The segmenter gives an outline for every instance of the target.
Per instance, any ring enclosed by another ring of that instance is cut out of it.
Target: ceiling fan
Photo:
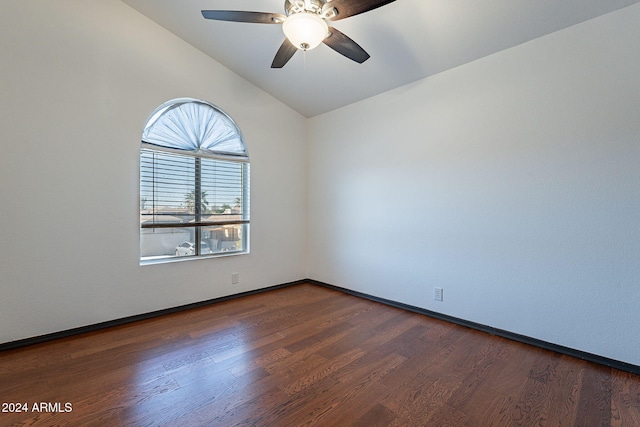
[[[216,10],[202,10],[203,18],[215,20],[267,24],[282,24],[284,33],[286,37],[276,54],[270,68],[282,68],[298,50],[306,51],[314,48],[323,43],[344,56],[361,64],[371,56],[354,41],[344,34],[333,27],[329,26],[326,21],[335,21],[366,12],[388,4],[396,0],[285,0],[285,14],[244,11]]]

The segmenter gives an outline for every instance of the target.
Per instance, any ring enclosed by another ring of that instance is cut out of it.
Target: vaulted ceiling
[[[336,28],[354,40],[370,54],[371,58],[362,64],[351,61],[324,45],[306,52],[299,51],[282,69],[269,68],[274,56],[284,38],[281,26],[204,20],[200,10],[239,10],[284,13],[284,0],[121,0],[308,118],[464,64],[635,3],[639,0],[399,0],[374,10],[331,23]]]

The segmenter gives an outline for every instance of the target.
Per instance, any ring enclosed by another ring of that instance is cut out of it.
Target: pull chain
[[[306,70],[306,52],[310,46],[306,43],[302,43],[300,46],[301,50],[303,50],[303,58],[304,70]]]

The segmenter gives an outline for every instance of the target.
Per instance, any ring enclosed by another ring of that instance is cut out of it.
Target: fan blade
[[[342,19],[362,13],[367,12],[395,1],[396,0],[333,0],[328,4],[337,10],[337,15],[328,20],[334,21]]]
[[[213,10],[203,10],[202,13],[203,17],[207,19],[238,22],[271,24],[280,24],[286,19],[285,15],[274,13],[243,11]]]
[[[367,60],[370,56],[367,52],[354,41],[344,34],[332,27],[329,27],[330,36],[323,40],[323,43],[344,56],[356,62],[361,63]]]
[[[282,68],[292,57],[298,49],[292,44],[290,42],[286,37],[276,54],[272,63],[271,68]]]

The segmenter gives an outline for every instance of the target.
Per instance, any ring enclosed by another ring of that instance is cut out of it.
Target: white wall
[[[306,192],[306,119],[117,0],[86,1],[70,0],[45,1],[3,0],[0,21],[0,342],[6,342],[306,278]],[[138,250],[139,234],[139,143],[144,122],[158,105],[177,96],[207,99],[230,114],[242,130],[251,156],[251,255],[140,267]],[[231,272],[240,272],[240,284],[231,286]],[[281,123],[287,123],[287,132],[283,133]]]
[[[635,5],[310,120],[309,125],[309,276],[315,279],[633,364],[640,364],[640,310],[640,57],[640,5]],[[444,302],[434,302],[433,287],[444,287]]]

